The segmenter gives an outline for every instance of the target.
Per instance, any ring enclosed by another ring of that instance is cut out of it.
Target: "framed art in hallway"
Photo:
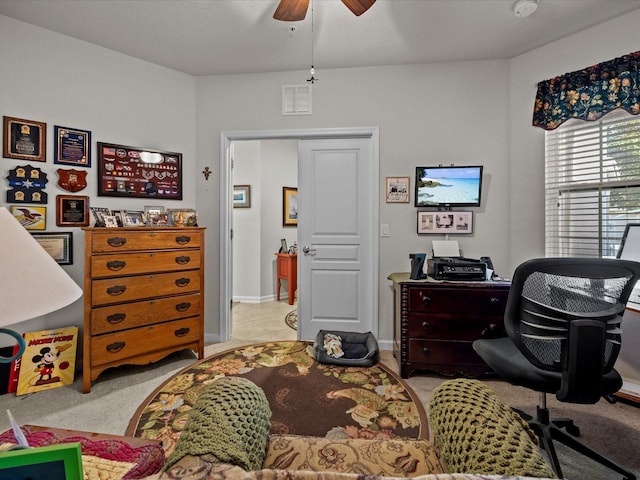
[[[469,234],[473,233],[473,214],[469,211],[465,212],[457,211],[442,211],[432,212],[418,211],[417,234]]]
[[[298,209],[297,188],[293,187],[283,187],[283,226],[297,226],[298,222]]]
[[[233,190],[233,208],[251,208],[251,185],[234,185]]]

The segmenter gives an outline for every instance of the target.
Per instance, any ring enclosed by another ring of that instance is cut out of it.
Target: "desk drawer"
[[[199,231],[176,229],[172,231],[152,231],[146,232],[138,230],[126,232],[119,229],[118,231],[108,232],[94,232],[92,236],[92,253],[102,253],[147,250],[158,250],[176,248],[201,248],[201,237]]]
[[[409,312],[424,312],[458,314],[502,315],[504,311],[508,294],[508,289],[501,290],[491,289],[435,288],[431,289],[423,288],[410,288],[409,293]]]
[[[91,311],[91,335],[97,335],[167,321],[194,316],[200,313],[201,303],[201,295],[196,293],[191,295],[177,296],[159,299],[149,300],[96,308]]]
[[[469,341],[482,338],[493,338],[506,336],[502,316],[472,315],[467,314],[463,315],[453,316],[445,314],[422,314],[415,313],[409,318],[408,325],[409,338],[438,339],[451,339]]]
[[[96,255],[91,258],[91,270],[93,278],[120,276],[136,274],[170,271],[176,271],[188,269],[200,269],[200,252],[197,250],[174,250],[172,251],[159,251],[140,253],[121,254],[111,255]]]
[[[92,302],[93,306],[121,303],[164,296],[191,293],[200,291],[200,270],[144,275],[109,279],[94,280],[91,286]]]
[[[140,355],[181,345],[198,342],[200,338],[200,326],[202,321],[199,315],[198,317],[146,326],[107,335],[95,336],[91,338],[91,364],[95,366],[115,362]]]
[[[409,342],[409,362],[416,363],[438,365],[456,366],[467,365],[486,365],[472,348],[472,342],[456,341],[420,340],[411,339]]]

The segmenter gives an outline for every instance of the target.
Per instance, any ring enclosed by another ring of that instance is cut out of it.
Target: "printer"
[[[433,257],[427,260],[427,275],[437,280],[470,281],[485,281],[487,278],[487,271],[488,267],[487,262],[487,257],[478,260],[474,259],[465,258],[460,255],[459,249],[456,241],[433,241]]]

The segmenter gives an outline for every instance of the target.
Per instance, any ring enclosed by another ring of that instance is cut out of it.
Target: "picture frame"
[[[46,162],[46,123],[42,122],[6,116],[3,116],[3,156],[9,158],[42,162]]]
[[[98,181],[98,195],[103,196],[157,199],[182,200],[183,193],[182,178],[182,153],[169,152],[109,143],[97,142]]]
[[[419,211],[417,214],[417,234],[469,234],[473,233],[473,212],[469,211]]]
[[[104,215],[104,227],[109,228],[116,228],[120,226],[120,223],[115,215]]]
[[[20,224],[28,230],[46,230],[46,215],[47,207],[43,207],[20,205],[12,205],[10,209],[13,216],[18,220]]]
[[[54,164],[70,165],[82,167],[91,167],[91,132],[87,130],[65,127],[54,125]]]
[[[56,226],[67,226],[80,227],[89,225],[89,196],[62,195],[56,195]]]
[[[283,187],[283,226],[297,226],[298,222],[298,202],[297,195],[298,189],[295,187]]]
[[[144,227],[146,223],[145,222],[145,218],[144,211],[134,210],[125,210],[122,212],[123,218],[123,227]]]
[[[89,207],[95,222],[95,227],[105,227],[106,225],[105,216],[113,215],[109,208],[101,207]]]
[[[63,480],[83,480],[82,460],[80,442],[70,442],[32,448],[26,448],[16,449],[0,452],[0,478]]]
[[[169,221],[169,226],[178,227],[191,227],[198,226],[197,219],[197,213],[195,209],[187,208],[177,208],[173,209],[169,209],[167,210]]]
[[[251,208],[251,185],[234,185],[233,192],[233,208]]]
[[[31,234],[34,238],[51,256],[59,265],[73,265],[73,232],[69,231],[67,232],[34,232]]]
[[[287,243],[285,238],[281,239],[281,246],[279,252],[280,253],[286,253],[288,252],[288,248]]]
[[[146,221],[146,225],[151,227],[168,226],[169,222],[168,215],[164,206],[145,206],[144,208]]]
[[[410,203],[410,177],[386,177],[386,203]]]

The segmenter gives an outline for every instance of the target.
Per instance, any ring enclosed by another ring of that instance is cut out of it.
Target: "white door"
[[[377,338],[377,283],[377,219],[377,168],[374,164],[370,138],[348,138],[344,139],[301,140],[299,144],[298,225],[298,314],[299,336],[300,340],[313,340],[320,329],[359,332],[372,331]]]

